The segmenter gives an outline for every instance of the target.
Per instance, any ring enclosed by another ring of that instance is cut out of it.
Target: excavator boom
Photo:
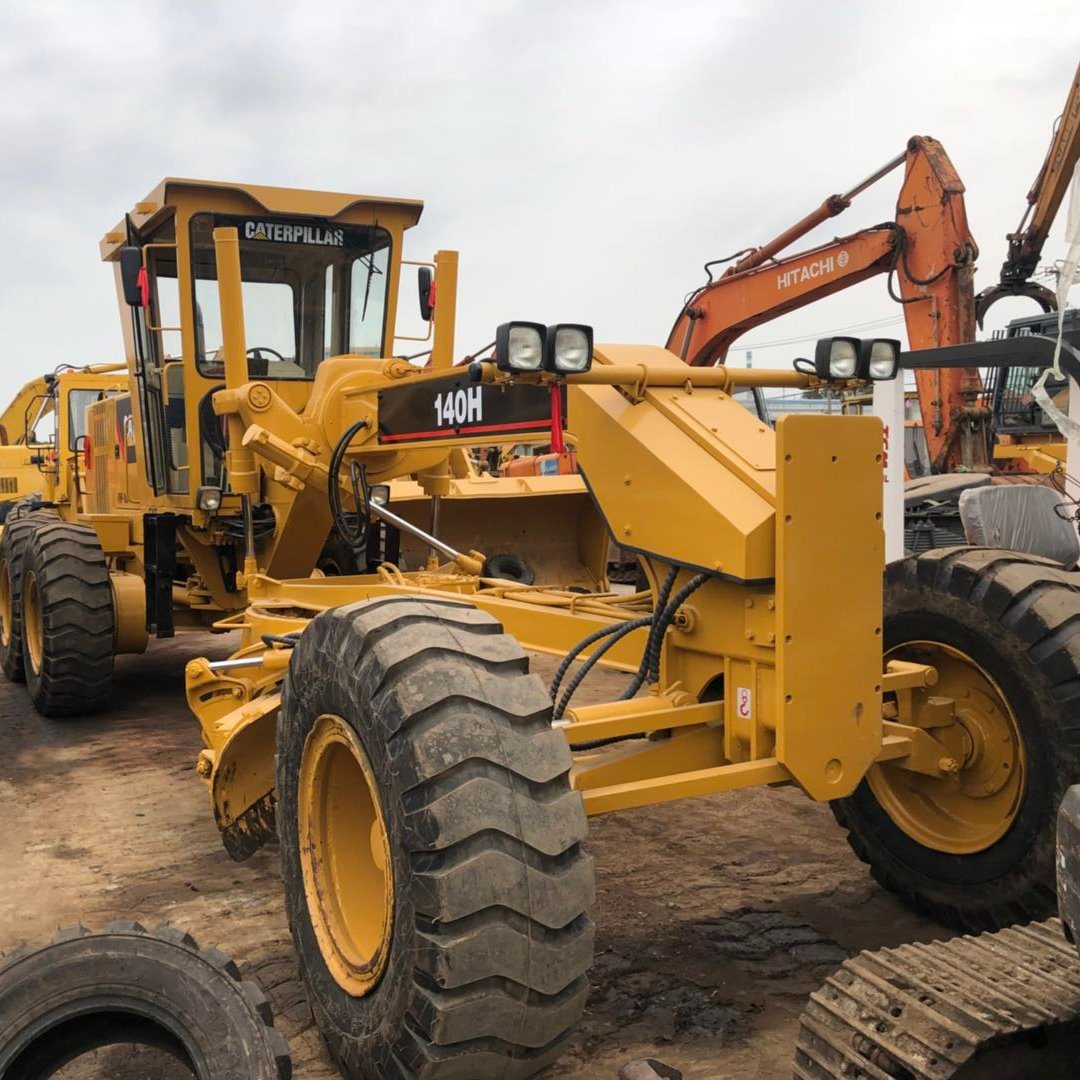
[[[1058,121],[1047,155],[1027,196],[1028,208],[1017,232],[1009,236],[1009,255],[1002,269],[1002,281],[1026,281],[1034,272],[1051,227],[1069,186],[1077,163],[1080,159],[1080,65],[1078,65],[1063,112]]]
[[[1027,296],[1033,299],[1046,311],[1056,310],[1057,302],[1054,293],[1044,286],[1031,282],[1051,227],[1069,186],[1080,157],[1080,65],[1078,65],[1063,111],[1057,122],[1047,154],[1027,196],[1027,207],[1017,230],[1008,235],[1008,253],[1001,270],[999,283],[982,291],[977,298],[977,313],[980,326],[988,309],[998,300],[1007,296]]]
[[[920,349],[974,341],[975,333],[974,267],[978,250],[967,223],[963,185],[942,145],[930,137],[910,138],[905,153],[893,159],[846,194],[831,196],[814,212],[770,242],[748,252],[719,279],[709,281],[688,298],[669,335],[666,347],[694,366],[724,363],[730,345],[748,330],[878,274],[890,275],[890,293],[902,304],[911,348]],[[916,378],[930,459],[938,470],[987,467],[989,456],[989,414],[978,402],[982,384],[976,369],[918,372]],[[894,220],[786,257],[779,254],[786,246],[850,205],[853,197],[903,163],[904,175]]]

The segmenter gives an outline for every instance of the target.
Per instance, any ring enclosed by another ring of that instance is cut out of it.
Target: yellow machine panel
[[[785,584],[778,594],[777,667],[782,721],[777,728],[777,757],[815,799],[829,799],[850,795],[880,751],[882,736],[882,568],[884,561],[881,422],[877,418],[794,415],[781,418],[777,424],[778,487],[777,540],[777,578]]]

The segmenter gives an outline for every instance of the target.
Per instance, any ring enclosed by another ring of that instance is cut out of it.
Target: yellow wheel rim
[[[1026,786],[1026,758],[1020,729],[1013,711],[997,683],[970,656],[950,646],[934,642],[917,641],[904,644],[888,652],[885,659],[904,659],[933,665],[939,674],[932,695],[954,699],[956,718],[950,725],[929,730],[943,746],[942,758],[957,768],[938,777],[921,774],[887,763],[872,767],[867,778],[876,800],[900,829],[925,847],[952,854],[971,854],[985,850],[1007,833],[1019,812]]]
[[[393,878],[390,846],[375,778],[365,751],[352,728],[336,714],[319,716],[305,742],[300,770],[298,800],[299,847],[307,907],[323,958],[337,984],[351,996],[363,996],[376,987],[388,961],[393,922]]]
[[[40,674],[44,650],[43,626],[41,613],[40,596],[35,574],[31,571],[26,571],[23,580],[23,617],[28,657],[34,674]]]
[[[12,615],[11,590],[8,560],[4,557],[0,562],[0,640],[5,648],[10,647],[12,640]]]

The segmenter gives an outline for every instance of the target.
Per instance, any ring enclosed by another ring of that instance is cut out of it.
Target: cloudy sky
[[[701,280],[702,262],[767,239],[898,152],[912,133],[941,139],[967,186],[968,217],[982,251],[978,286],[993,282],[1080,56],[1080,5],[1074,0],[854,3],[783,0],[515,0],[228,2],[2,0],[0,7],[0,328],[0,399],[43,368],[120,358],[120,339],[111,274],[97,259],[99,237],[166,174],[424,198],[422,224],[410,234],[413,258],[450,246],[461,251],[458,352],[478,348],[505,318],[590,322],[601,341],[664,341],[685,293]],[[785,367],[800,345],[762,346],[900,315],[879,278],[750,333],[756,364]],[[810,240],[891,218],[900,177],[894,173]],[[1050,260],[1065,254],[1060,225],[1044,253]]]

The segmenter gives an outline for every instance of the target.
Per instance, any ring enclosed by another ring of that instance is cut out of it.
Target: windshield
[[[69,449],[73,450],[78,449],[78,440],[87,434],[86,419],[86,410],[89,406],[102,399],[103,395],[102,391],[97,389],[72,389],[69,393]]]
[[[390,235],[379,227],[335,225],[316,220],[292,221],[275,218],[239,217],[205,213],[191,218],[191,241],[197,340],[197,361],[200,372],[209,378],[223,378],[222,338],[212,231],[216,226],[234,226],[238,229],[249,377],[271,379],[310,379],[323,358],[349,353],[375,357],[383,356],[390,245]]]

